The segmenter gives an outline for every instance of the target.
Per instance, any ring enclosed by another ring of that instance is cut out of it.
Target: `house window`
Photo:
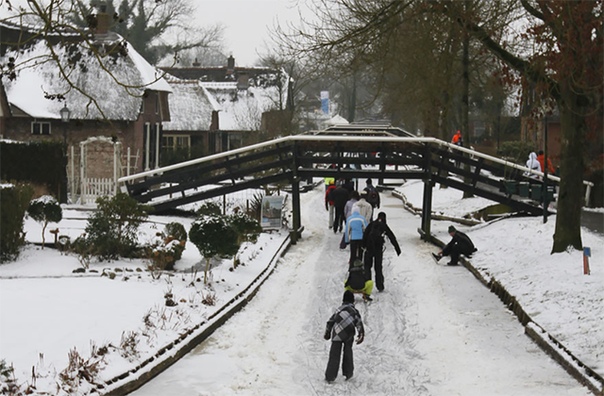
[[[34,135],[50,135],[51,130],[51,126],[50,122],[37,122],[35,121],[31,123],[31,133]]]
[[[155,98],[155,114],[159,114],[160,110],[160,100],[159,93],[156,93]]]
[[[168,149],[176,150],[177,149],[190,148],[190,136],[186,135],[172,135],[168,136],[164,136],[162,143],[163,148]]]

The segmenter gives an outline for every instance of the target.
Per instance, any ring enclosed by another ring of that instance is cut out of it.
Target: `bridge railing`
[[[496,157],[467,148],[458,146],[436,138],[430,137],[402,137],[380,136],[356,136],[352,133],[351,136],[309,135],[295,135],[279,138],[264,142],[183,162],[119,178],[118,183],[122,186],[126,183],[131,183],[152,176],[156,176],[167,172],[184,168],[241,154],[282,144],[292,144],[298,142],[320,142],[331,143],[343,142],[392,143],[414,143],[438,146],[449,150],[463,153],[476,158],[482,158],[491,162],[500,164],[509,168],[543,177],[544,173],[530,169],[524,166]],[[586,186],[585,199],[586,205],[589,200],[593,183],[586,181],[582,182]],[[548,174],[546,179],[559,182],[560,178],[554,175]]]

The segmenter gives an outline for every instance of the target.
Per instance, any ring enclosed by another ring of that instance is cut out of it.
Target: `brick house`
[[[24,65],[13,76],[5,74],[0,81],[0,134],[2,138],[21,141],[62,140],[67,147],[68,161],[68,188],[72,202],[85,195],[87,187],[96,188],[86,180],[111,179],[109,186],[115,190],[115,177],[158,167],[161,142],[161,124],[170,119],[168,98],[171,88],[158,71],[141,57],[122,37],[108,30],[109,18],[108,14],[98,13],[98,28],[93,33],[89,48],[81,35],[58,34],[42,40],[28,40],[35,32],[26,27],[0,23],[0,56],[4,64],[11,58],[16,65]],[[69,115],[69,121],[61,121],[61,111]],[[51,53],[47,44],[52,46]]]
[[[236,67],[234,58],[230,55],[225,66],[219,67],[202,67],[196,62],[190,67],[163,67],[165,77],[173,90],[168,99],[171,113],[171,120],[163,123],[163,145],[165,158],[170,157],[170,151],[183,150],[194,156],[211,154],[237,148],[247,144],[268,139],[289,130],[288,126],[291,120],[291,107],[288,103],[290,87],[290,78],[285,71],[262,67]]]

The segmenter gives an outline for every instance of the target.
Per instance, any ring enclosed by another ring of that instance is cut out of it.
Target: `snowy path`
[[[329,345],[322,337],[326,320],[340,303],[347,266],[348,251],[338,250],[339,236],[327,229],[322,188],[303,195],[302,202],[304,232],[302,242],[292,247],[257,295],[247,306],[183,359],[132,395],[141,396],[170,395],[443,395],[586,395],[590,394],[525,336],[521,325],[502,303],[462,267],[436,266],[428,256],[434,247],[421,241],[416,230],[421,220],[401,208],[401,202],[384,194],[382,210],[388,214],[388,223],[397,237],[403,252],[398,258],[388,241],[384,260],[385,292],[373,294],[374,303],[356,302],[366,326],[365,343],[354,346],[355,376],[348,382],[340,375],[334,384],[328,384],[323,380]]]

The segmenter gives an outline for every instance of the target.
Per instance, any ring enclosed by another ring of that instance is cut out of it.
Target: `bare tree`
[[[389,56],[384,50],[395,48],[405,33],[416,32],[407,30],[417,18],[444,20],[452,30],[455,22],[459,27],[460,35],[451,36],[452,53],[462,52],[461,60],[470,58],[473,43],[480,43],[485,50],[496,57],[509,71],[518,73],[525,81],[535,85],[542,99],[554,101],[560,112],[563,137],[561,179],[556,227],[552,252],[561,252],[570,247],[581,249],[580,224],[582,201],[585,144],[588,134],[601,135],[603,113],[602,109],[603,41],[603,0],[570,2],[531,0],[503,1],[401,0],[397,1],[315,0],[319,21],[293,28],[283,34],[283,45],[300,54],[308,54],[325,63],[353,65],[353,61],[374,65],[379,86],[384,86],[386,76],[396,75],[398,71],[391,66],[400,65],[399,58],[418,55],[416,51]],[[443,95],[427,94],[426,101],[443,101]],[[526,21],[522,26],[509,23],[520,16]],[[519,48],[516,44],[521,41],[532,43],[533,47]],[[450,75],[464,74],[461,68]],[[464,35],[472,39],[464,45]],[[378,58],[389,62],[374,62]],[[469,51],[465,56],[463,48]]]
[[[64,0],[51,0],[45,1],[29,0],[25,5],[17,6],[7,0],[8,15],[1,20],[3,32],[0,38],[0,56],[4,58],[0,65],[0,75],[10,81],[18,78],[20,71],[32,68],[39,68],[47,66],[48,70],[58,74],[51,91],[46,92],[46,98],[62,101],[70,91],[79,102],[88,102],[86,113],[107,119],[103,106],[98,101],[100,97],[107,98],[115,94],[115,89],[126,90],[129,95],[140,97],[146,88],[161,79],[162,74],[157,72],[153,81],[144,81],[129,74],[119,67],[119,59],[127,55],[130,44],[122,37],[112,32],[101,37],[95,34],[99,28],[100,15],[114,22],[118,28],[120,17],[116,14],[111,15],[92,8],[84,7],[83,3]],[[147,46],[157,48],[162,45],[161,38],[178,22],[165,19],[164,23],[157,27],[149,26],[148,30],[156,35],[143,35],[148,39]],[[99,74],[99,81],[110,81],[110,84],[98,85],[90,88],[82,84],[82,74],[90,71]],[[157,8],[146,9],[142,2],[136,2],[139,11],[154,21],[161,9]],[[219,38],[220,29],[214,30],[210,29],[201,41],[209,45]],[[176,18],[183,15],[177,12],[161,14],[163,18]],[[178,1],[180,13],[191,9],[183,8],[187,1]],[[170,48],[174,50],[185,48],[187,44],[176,44]],[[78,14],[85,25],[75,23],[74,19]],[[130,29],[143,24],[141,21],[130,25]],[[106,95],[99,93],[98,89],[106,89]],[[140,106],[139,102],[131,102],[132,106]],[[133,32],[129,32],[130,36],[138,36]],[[162,1],[144,3],[163,3]],[[123,1],[122,6],[130,3]]]
[[[113,0],[98,1],[90,0],[90,6],[85,5],[89,1],[75,0],[75,11],[69,16],[76,26],[85,27],[90,24],[90,15],[94,13],[94,8],[102,6],[106,7],[106,12],[113,16],[111,29],[129,41],[134,48],[151,64],[155,64],[167,56],[172,56],[186,50],[215,48],[221,44],[224,27],[219,24],[205,27],[195,26],[191,17],[195,12],[195,8],[191,0],[120,0],[119,5],[115,8]]]

